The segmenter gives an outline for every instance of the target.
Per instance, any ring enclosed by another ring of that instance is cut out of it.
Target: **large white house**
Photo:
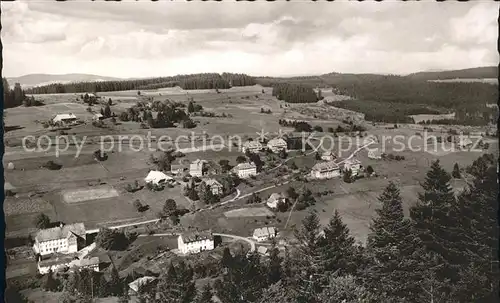
[[[243,179],[248,178],[252,176],[256,176],[257,174],[256,165],[252,162],[250,163],[241,163],[236,166],[235,166],[234,170],[238,176],[238,177]]]
[[[218,195],[222,194],[223,190],[223,185],[216,180],[211,178],[204,181],[205,184],[210,187],[210,189],[214,195]]]
[[[65,125],[69,125],[73,124],[77,121],[77,117],[72,113],[67,113],[69,114],[57,114],[52,120],[52,121],[54,124]]]
[[[190,164],[190,175],[194,177],[202,177],[203,175],[203,170],[206,162],[207,161],[198,159],[196,160]]]
[[[173,178],[167,175],[160,171],[153,170],[151,171],[150,171],[144,180],[147,183],[151,183],[157,185],[164,183],[173,179]]]
[[[315,179],[328,179],[335,178],[340,176],[340,168],[338,164],[332,161],[328,161],[330,162],[321,162],[314,165],[311,171],[311,177]]]
[[[275,139],[271,139],[267,144],[267,146],[272,152],[276,153],[280,152],[282,150],[287,150],[287,143],[284,139],[280,138],[273,138]]]
[[[202,251],[209,250],[213,250],[215,246],[214,241],[214,237],[210,231],[205,231],[201,232],[197,232],[185,233],[178,236],[178,248],[181,253],[185,254],[194,253],[198,253]]]
[[[85,227],[83,223],[74,223],[76,224],[64,225],[48,229],[43,229],[38,232],[35,237],[35,242],[33,248],[36,253],[43,256],[46,255],[58,253],[68,254],[77,252],[80,247],[84,246],[86,239]]]
[[[250,152],[252,153],[256,153],[260,152],[263,148],[263,146],[260,142],[256,141],[247,141],[243,144],[242,151],[244,153]]]
[[[254,230],[252,237],[258,242],[260,242],[268,240],[277,236],[277,230],[273,227],[261,227],[263,228],[258,228]]]

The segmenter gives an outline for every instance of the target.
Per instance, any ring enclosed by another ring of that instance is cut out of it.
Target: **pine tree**
[[[212,303],[214,302],[212,298],[213,297],[212,290],[212,289],[209,283],[207,283],[203,288],[201,292],[198,295],[195,301],[195,303]]]
[[[282,273],[281,262],[282,264],[282,259],[279,255],[279,250],[277,246],[276,240],[273,238],[270,249],[269,254],[268,278],[268,280],[269,284],[273,284],[281,280]]]
[[[324,237],[319,240],[320,246],[321,244],[322,258],[324,263],[324,267],[327,273],[337,273],[341,275],[355,272],[356,264],[353,264],[354,259],[353,258],[356,252],[354,248],[355,239],[349,234],[349,228],[342,222],[342,218],[336,209],[333,216],[330,220],[328,225],[324,230]]]
[[[182,261],[176,266],[171,263],[166,273],[162,276],[161,276],[157,285],[157,292],[160,298],[160,302],[185,303],[192,303],[196,295],[196,290],[193,278],[193,269]]]
[[[320,246],[320,225],[318,216],[315,211],[310,211],[306,217],[302,221],[302,225],[300,229],[295,231],[295,237],[298,241],[299,245],[296,250],[296,254],[294,257],[294,276],[292,283],[298,293],[298,300],[302,302],[308,302],[317,296],[321,291],[323,283],[325,279],[325,267]]]
[[[378,199],[382,206],[381,208],[376,210],[378,216],[372,220],[370,228],[372,232],[368,239],[368,249],[373,259],[366,274],[364,276],[367,286],[375,292],[379,294],[387,293],[391,296],[400,298],[402,300],[409,298],[422,291],[418,286],[420,277],[417,265],[418,261],[413,260],[412,255],[416,250],[419,240],[413,235],[411,222],[404,217],[402,202],[400,191],[394,183],[390,182]]]
[[[459,169],[458,163],[455,163],[453,169],[452,174],[453,178],[459,179],[460,177],[461,179],[460,167]]]
[[[44,277],[44,279],[42,283],[42,288],[47,291],[56,291],[57,289],[59,284],[57,280],[53,277],[53,273],[50,269],[49,271]]]
[[[103,116],[107,118],[111,117],[111,109],[109,104],[106,104],[106,105],[103,112]]]
[[[475,177],[473,181],[464,192],[460,194],[457,200],[457,206],[451,215],[456,221],[456,228],[452,229],[455,236],[455,249],[461,251],[459,281],[455,289],[454,297],[469,301],[487,302],[498,294],[499,277],[498,266],[498,238],[499,232],[497,220],[498,187],[496,165],[483,160],[475,161],[471,170],[475,172]]]
[[[430,268],[436,268],[436,281],[442,283],[447,283],[451,279],[456,279],[457,275],[457,268],[452,264],[457,264],[461,257],[459,252],[454,249],[452,228],[456,225],[455,218],[450,216],[453,208],[456,207],[456,200],[450,185],[451,176],[441,167],[438,160],[433,162],[424,182],[422,185],[424,192],[419,195],[419,200],[416,205],[410,209],[410,216],[414,222],[414,227],[417,235],[422,242],[426,252],[432,255],[430,259],[433,263],[426,265]],[[450,289],[445,289],[445,285],[436,286],[446,292]]]

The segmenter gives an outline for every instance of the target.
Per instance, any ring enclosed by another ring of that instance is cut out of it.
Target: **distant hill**
[[[110,77],[88,74],[57,74],[59,75],[51,74],[29,74],[24,76],[8,78],[6,79],[11,87],[16,83],[20,83],[23,88],[46,85],[54,83],[68,83],[75,82],[98,81],[103,81],[122,80],[119,78]]]
[[[437,80],[460,79],[490,79],[498,77],[498,66],[489,66],[487,67],[483,67],[464,69],[458,70],[440,71],[436,71],[420,72],[407,75],[407,77],[416,80]]]

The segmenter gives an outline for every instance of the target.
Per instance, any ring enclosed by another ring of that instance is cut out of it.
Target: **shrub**
[[[54,161],[51,160],[47,162],[44,166],[46,168],[50,170],[60,170],[62,167],[62,165],[54,162]]]

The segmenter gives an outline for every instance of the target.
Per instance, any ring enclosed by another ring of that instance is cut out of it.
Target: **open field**
[[[119,196],[118,192],[113,188],[108,186],[104,186],[104,187],[88,189],[83,189],[69,190],[62,193],[64,201],[67,203],[75,203],[82,202],[90,200],[94,200],[110,198],[117,197]]]
[[[272,216],[273,212],[268,209],[264,207],[258,207],[256,208],[242,208],[225,212],[224,215],[228,218],[249,217],[259,217]]]

